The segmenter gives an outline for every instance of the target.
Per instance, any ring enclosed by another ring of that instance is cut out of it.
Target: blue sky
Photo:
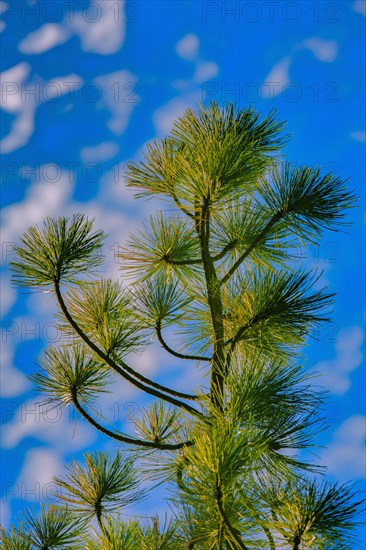
[[[27,294],[11,286],[8,269],[12,245],[29,225],[41,222],[43,217],[83,212],[96,219],[96,225],[110,234],[105,250],[105,274],[121,278],[115,252],[142,219],[162,203],[134,199],[123,183],[123,165],[128,159],[138,158],[147,141],[167,134],[173,120],[187,108],[214,99],[220,103],[233,100],[240,108],[251,104],[265,115],[275,106],[293,138],[284,151],[289,162],[325,165],[346,179],[360,197],[360,207],[349,214],[352,224],[345,233],[326,233],[318,247],[305,251],[305,264],[323,270],[323,279],[337,295],[332,323],[314,334],[302,352],[324,375],[321,382],[329,391],[328,419],[331,427],[318,441],[329,447],[316,453],[329,468],[330,479],[364,481],[365,472],[365,376],[363,367],[365,313],[364,214],[365,149],[364,52],[366,3],[362,0],[331,2],[279,2],[117,1],[8,0],[0,3],[2,14],[2,196],[1,238],[2,242],[2,466],[3,470],[1,518],[7,526],[18,510],[39,500],[47,500],[52,476],[63,472],[63,465],[89,449],[110,447],[110,442],[69,412],[53,417],[42,412],[39,397],[25,376],[35,370],[35,357],[46,345],[57,342],[58,335],[52,319],[55,304],[48,294]],[[131,358],[135,366],[155,379],[189,388],[202,379],[203,373],[170,360],[155,344],[146,356]],[[108,418],[125,430],[128,411],[138,411],[146,401],[135,389],[117,383],[112,401],[105,401]],[[164,507],[163,501],[155,498],[139,507],[145,513]],[[360,543],[366,540],[360,530]]]

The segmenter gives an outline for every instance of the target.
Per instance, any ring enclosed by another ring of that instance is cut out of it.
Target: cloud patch
[[[366,140],[366,131],[355,131],[350,134],[350,138],[356,141],[365,142]]]
[[[57,97],[58,98],[70,91],[70,84],[73,85],[74,90],[79,88],[83,82],[78,75],[70,74],[63,77],[58,77],[46,82],[40,79],[34,80],[28,79],[32,68],[28,63],[22,62],[0,74],[2,85],[2,103],[1,108],[8,113],[15,115],[10,131],[0,142],[0,152],[3,154],[8,154],[26,145],[33,134],[35,129],[35,114],[37,109],[41,104]]]
[[[18,47],[23,54],[34,55],[41,54],[67,41],[73,36],[79,36],[81,48],[84,52],[110,55],[118,52],[124,43],[125,35],[125,23],[124,0],[104,0],[100,2],[93,2],[81,11],[74,10],[66,15],[62,23],[48,23],[27,35],[20,43]]]
[[[80,157],[83,162],[103,162],[109,160],[113,158],[117,155],[119,151],[119,147],[117,143],[113,142],[104,142],[95,146],[83,148],[80,152]]]
[[[2,327],[2,342],[0,354],[1,359],[0,384],[0,396],[6,399],[13,398],[22,394],[28,390],[31,386],[30,382],[26,377],[26,376],[13,366],[14,348],[8,339],[17,327],[14,322],[8,324],[3,322]],[[5,410],[8,404],[4,403]],[[10,402],[10,409],[12,408],[12,404]]]
[[[365,0],[356,0],[353,5],[352,9],[357,13],[362,14],[360,15],[366,16],[366,4]]]
[[[82,449],[95,442],[96,436],[96,431],[83,420],[75,423],[76,416],[73,415],[71,408],[56,408],[52,409],[47,405],[44,404],[45,398],[41,396],[37,399],[33,399],[26,401],[19,406],[12,420],[3,425],[2,448],[9,449],[16,448],[25,438],[32,437],[51,446],[62,456],[69,451],[76,451]]]
[[[336,358],[333,360],[320,362],[317,366],[317,370],[323,373],[322,380],[322,384],[328,388],[332,394],[341,395],[345,394],[349,389],[351,384],[349,376],[352,371],[360,365],[363,359],[363,355],[361,351],[361,346],[364,339],[364,332],[362,328],[358,326],[353,326],[341,330],[339,336],[339,341],[335,344]]]
[[[19,51],[25,54],[32,55],[40,54],[45,52],[52,48],[64,43],[71,37],[71,32],[67,27],[59,24],[47,23],[35,31],[30,33],[20,42],[18,47]]]
[[[366,431],[366,417],[361,415],[355,415],[350,417],[340,425],[333,435],[332,440],[328,447],[322,454],[322,463],[327,466],[329,473],[335,476],[342,481],[354,480],[366,477],[366,449],[365,445]]]
[[[290,81],[289,74],[289,70],[292,59],[291,56],[286,56],[275,65],[263,81],[268,85],[262,85],[262,93],[263,97],[268,98],[277,95],[281,93],[284,87],[288,85]],[[268,84],[274,84],[276,85],[269,87]]]
[[[176,45],[176,51],[179,57],[186,60],[192,61],[197,59],[200,42],[198,37],[193,34],[188,34],[181,38]]]
[[[98,106],[99,109],[107,109],[111,115],[107,123],[110,130],[119,137],[126,129],[133,110],[140,102],[140,98],[136,92],[137,77],[127,70],[122,70],[96,77],[95,81],[100,87],[102,91]]]
[[[327,62],[333,62],[337,58],[338,48],[337,43],[333,40],[326,40],[316,37],[312,37],[299,44],[299,48],[300,47],[307,49],[313,53],[316,58],[320,61]]]

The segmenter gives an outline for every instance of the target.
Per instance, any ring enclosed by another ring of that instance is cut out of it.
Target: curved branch
[[[238,239],[234,239],[234,240],[227,244],[222,250],[222,251],[215,256],[212,257],[213,261],[218,261],[222,259],[227,253],[235,247],[238,241]]]
[[[279,212],[273,216],[262,230],[253,241],[251,245],[247,249],[237,260],[226,274],[220,281],[220,285],[224,284],[233,274],[238,268],[245,259],[252,251],[263,239],[271,228],[280,220],[283,215],[283,212]]]
[[[249,510],[250,514],[254,517],[258,524],[264,532],[267,537],[269,544],[269,546],[270,550],[276,550],[274,539],[270,530],[265,524],[256,511],[250,506],[249,506],[247,502],[244,503],[245,507]],[[237,483],[238,489],[241,486]]]
[[[194,491],[193,491],[186,486],[183,479],[184,463],[187,463],[188,461],[184,455],[183,455],[181,459],[177,464],[176,472],[177,484],[181,491],[186,493],[193,494],[194,494]]]
[[[183,205],[182,204],[179,200],[175,193],[171,190],[171,194],[174,201],[179,209],[183,212],[189,217],[193,219],[195,218],[194,214],[191,213],[188,209],[188,208]]]
[[[172,264],[175,265],[193,265],[202,264],[203,262],[202,258],[198,258],[187,260],[172,260],[165,258],[167,262]],[[231,249],[235,247],[237,243],[237,239],[234,240],[229,243],[223,248],[221,252],[214,256],[212,256],[212,260],[215,262],[221,260]]]
[[[123,363],[123,369],[114,361],[94,344],[73,319],[68,310],[61,294],[59,283],[55,281],[55,291],[61,309],[65,317],[74,330],[91,349],[106,363],[125,379],[143,391],[168,402],[174,405],[184,409],[188,412],[196,416],[203,417],[204,415],[199,411],[193,407],[181,401],[145,385],[131,376],[129,373],[130,372],[137,378],[148,380],[140,375],[136,376],[138,373]]]
[[[100,505],[99,505],[96,511],[96,515],[99,526],[101,530],[101,531],[108,540],[109,542],[110,540],[110,535],[104,523],[102,515],[102,510]]]
[[[241,537],[240,533],[237,529],[233,527],[224,510],[222,502],[222,494],[220,486],[218,482],[216,489],[216,498],[219,511],[221,517],[224,523],[228,530],[235,540],[241,550],[248,550],[248,547],[244,543]]]
[[[234,337],[228,340],[224,344],[224,346],[231,344],[230,349],[227,355],[225,368],[227,373],[227,370],[230,365],[232,356],[236,343],[239,342],[246,330],[248,330],[254,326],[257,323],[268,318],[267,311],[264,311],[259,314],[255,316],[245,325],[239,329]]]
[[[169,347],[167,343],[163,340],[161,329],[162,329],[160,320],[157,320],[156,325],[156,331],[158,339],[163,348],[169,353],[174,356],[183,359],[200,361],[204,361],[208,362],[212,360],[209,358],[201,356],[182,354],[173,350],[173,349]]]
[[[269,542],[270,548],[270,550],[276,550],[274,539],[271,532],[268,528],[261,524],[260,525],[267,537]]]
[[[188,441],[180,443],[174,444],[159,444],[152,442],[141,440],[120,434],[114,432],[106,428],[101,425],[85,411],[77,399],[77,395],[73,395],[73,403],[75,407],[82,416],[94,427],[99,431],[108,436],[116,440],[124,443],[131,444],[138,446],[152,448],[162,450],[176,450],[185,447],[193,445],[193,441]]]

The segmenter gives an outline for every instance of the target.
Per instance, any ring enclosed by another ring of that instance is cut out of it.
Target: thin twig
[[[244,543],[241,537],[240,533],[237,529],[233,527],[224,510],[222,500],[222,493],[221,488],[219,483],[217,483],[216,492],[216,498],[219,511],[221,517],[224,523],[228,530],[235,540],[239,546],[240,550],[248,550],[248,547]]]
[[[252,251],[263,239],[270,229],[280,220],[283,215],[283,212],[279,212],[273,216],[262,230],[253,241],[251,245],[247,249],[238,259],[233,265],[223,278],[221,279],[220,283],[221,285],[225,284],[227,280],[231,277],[245,259]]]
[[[106,428],[101,425],[92,417],[89,414],[80,404],[78,400],[76,394],[73,397],[73,403],[75,407],[82,416],[94,427],[99,431],[108,436],[114,439],[124,443],[131,444],[138,446],[158,449],[161,450],[176,450],[185,447],[193,445],[193,441],[188,441],[180,443],[174,444],[157,444],[153,442],[146,441],[120,434],[114,432]]]
[[[74,330],[82,339],[101,359],[115,370],[119,374],[128,381],[143,391],[168,402],[174,405],[184,409],[188,412],[196,416],[203,417],[204,415],[199,411],[193,407],[183,402],[168,395],[166,395],[157,390],[147,386],[142,383],[128,373],[132,371],[133,375],[141,379],[141,375],[137,376],[135,372],[124,363],[123,364],[123,368],[114,361],[94,344],[74,320],[70,314],[63,299],[59,285],[56,281],[55,286],[55,291],[61,309],[65,317]],[[143,377],[150,384],[152,383]]]
[[[209,362],[212,358],[205,357],[201,356],[190,355],[184,354],[177,352],[168,346],[168,345],[164,340],[162,336],[161,328],[161,322],[159,319],[156,323],[156,331],[158,339],[163,348],[172,355],[179,358],[183,359],[199,361],[204,361]]]

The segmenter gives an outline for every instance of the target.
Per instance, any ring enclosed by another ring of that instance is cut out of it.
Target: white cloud
[[[50,100],[61,97],[66,94],[72,94],[72,90],[76,90],[82,86],[83,81],[78,74],[72,73],[61,77],[57,77],[46,82],[47,83],[42,83],[43,91],[41,98],[42,102]]]
[[[355,131],[350,134],[350,138],[356,141],[360,141],[362,142],[366,141],[366,132],[364,131]]]
[[[79,35],[83,51],[96,53],[104,55],[109,55],[117,52],[122,47],[125,36],[125,26],[124,5],[124,1],[108,0],[103,0],[103,2],[98,2],[92,3],[86,12],[75,12],[74,20],[69,23],[71,30]]]
[[[352,9],[356,12],[362,15],[366,16],[366,4],[365,0],[356,0],[353,5],[353,7]]]
[[[317,37],[311,37],[298,45],[311,51],[318,60],[326,62],[331,62],[335,60],[337,56],[338,49],[336,41],[331,40],[327,40],[321,39]]]
[[[212,62],[198,62],[196,68],[194,76],[194,81],[199,84],[200,84],[218,75],[219,69],[216,63]]]
[[[285,86],[289,83],[289,69],[291,62],[291,56],[287,56],[276,63],[264,80],[264,83],[270,83],[271,86],[266,85],[262,85],[262,93],[263,97],[270,97],[280,94]]]
[[[60,24],[49,23],[44,25],[35,31],[28,34],[19,44],[18,49],[25,54],[40,54],[54,47],[67,41],[71,35],[70,30],[64,26]]]
[[[125,34],[124,0],[103,0],[103,2],[91,2],[86,10],[74,10],[72,18],[68,15],[64,22],[57,24],[49,23],[30,33],[20,42],[19,49],[22,53],[31,55],[40,54],[60,44],[64,43],[74,35],[79,36],[83,51],[107,55],[115,53],[123,46]]]
[[[36,105],[28,103],[20,113],[12,124],[11,127],[11,132],[4,138],[0,142],[0,152],[3,154],[8,154],[27,144],[34,131],[34,124]]]
[[[8,5],[4,2],[0,0],[0,15],[6,12],[8,8]],[[6,27],[6,23],[4,21],[0,21],[0,33],[3,32]]]
[[[21,483],[25,483],[31,487],[38,483],[42,486],[49,484],[52,480],[53,476],[63,473],[64,468],[58,454],[49,449],[39,448],[34,448],[26,452],[24,460],[24,464],[19,474],[17,481],[18,485]]]
[[[176,51],[179,56],[194,63],[195,69],[193,77],[191,80],[178,79],[171,83],[172,87],[179,91],[181,94],[174,98],[156,110],[153,115],[153,122],[158,136],[163,136],[170,132],[174,121],[178,117],[182,115],[187,108],[196,106],[198,102],[202,101],[202,83],[215,77],[219,72],[219,68],[217,64],[213,62],[204,60],[199,57],[199,40],[197,36],[193,34],[188,34],[179,41],[176,46]]]
[[[10,339],[13,336],[17,336],[13,333],[18,329],[16,323],[12,322],[8,325],[3,322],[2,331],[2,342],[0,354],[1,360],[1,365],[0,378],[1,382],[0,387],[0,395],[4,398],[12,398],[22,394],[30,388],[31,384],[29,380],[17,369],[13,365],[13,361],[15,348]]]
[[[320,362],[317,366],[317,370],[323,373],[322,380],[322,385],[326,386],[332,394],[341,395],[349,391],[350,383],[349,374],[362,363],[363,355],[361,351],[361,346],[364,339],[364,332],[362,328],[358,326],[354,326],[341,330],[339,334],[339,341],[335,344],[336,358],[333,360]]]
[[[25,199],[21,202],[11,204],[3,209],[3,213],[1,230],[3,242],[10,243],[18,242],[19,236],[28,226],[41,222],[43,216],[62,215],[62,212],[67,208],[67,204],[74,187],[72,175],[68,171],[62,170],[57,164],[45,164],[37,167],[37,173],[31,176],[37,181],[30,186]]]
[[[195,60],[198,55],[198,51],[200,42],[197,36],[193,34],[189,34],[182,37],[176,45],[176,51],[178,55],[182,58],[186,60]]]
[[[46,101],[59,97],[69,92],[71,83],[76,90],[83,83],[78,75],[71,74],[53,79],[47,82],[39,81],[29,81],[28,79],[31,68],[29,64],[23,62],[3,72],[0,76],[3,84],[2,89],[2,103],[1,108],[7,112],[16,114],[16,119],[12,122],[10,132],[0,141],[0,151],[4,154],[10,153],[27,144],[34,131],[35,125],[35,114],[39,105]]]
[[[11,281],[10,273],[2,269],[1,275],[2,281],[0,288],[0,315],[3,319],[10,310],[14,304],[16,300],[16,292],[14,286]],[[2,252],[3,256],[2,261],[5,262],[6,254],[11,255],[12,243],[2,242]]]
[[[366,431],[366,416],[356,415],[350,417],[340,425],[338,429],[334,432],[332,440],[327,449],[322,452],[322,463],[328,467],[329,473],[336,476],[342,481],[346,481],[351,479],[364,478],[366,475],[366,449],[365,445]]]
[[[80,157],[83,162],[103,162],[112,158],[116,156],[119,151],[119,147],[117,143],[113,142],[104,142],[95,146],[82,148],[80,152]]]
[[[41,404],[45,400],[45,396],[39,396],[39,398],[26,401],[21,404],[13,419],[3,426],[2,439],[2,447],[6,449],[12,449],[18,446],[25,438],[32,437],[50,445],[61,454],[65,454],[66,452],[80,450],[93,443],[96,437],[96,430],[89,425],[83,420],[77,421],[75,425],[71,407],[50,409],[49,406]]]
[[[280,60],[275,64],[264,80],[262,87],[262,97],[271,99],[275,96],[281,94],[283,90],[290,82],[289,70],[291,65],[294,60],[294,51],[303,48],[310,50],[319,61],[328,62],[334,61],[336,59],[338,50],[337,43],[332,40],[326,40],[316,37],[312,37],[294,46],[293,52]]]
[[[111,116],[107,124],[110,129],[118,136],[122,134],[126,128],[133,110],[138,104],[140,99],[136,91],[137,78],[133,74],[126,70],[123,70],[103,75],[94,80],[100,86],[102,91],[100,99],[98,103],[98,108],[105,108],[110,111]]]
[[[0,2],[0,14],[2,14],[6,12],[8,8],[8,6],[5,2],[1,1]]]
[[[4,71],[0,75],[2,83],[2,89],[1,106],[2,110],[12,113],[16,113],[22,110],[24,106],[24,92],[22,93],[22,86],[27,79],[31,70],[31,66],[28,63],[22,62]]]
[[[164,136],[171,131],[172,125],[174,121],[177,117],[181,116],[186,109],[195,105],[201,100],[201,91],[197,90],[189,94],[176,97],[171,100],[155,111],[153,115],[153,121],[157,135],[160,136]]]

